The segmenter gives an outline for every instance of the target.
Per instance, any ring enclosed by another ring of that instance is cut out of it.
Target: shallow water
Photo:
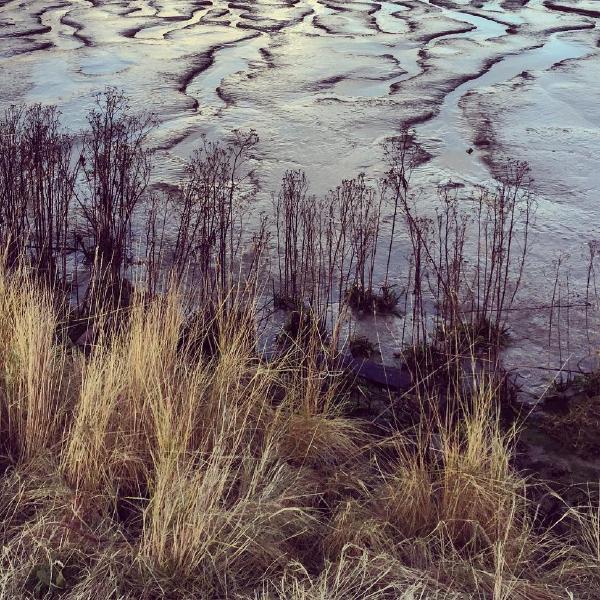
[[[262,139],[256,155],[262,192],[257,200],[256,213],[269,207],[268,200],[286,168],[307,170],[314,192],[321,193],[361,171],[376,175],[383,170],[381,143],[409,123],[414,123],[417,139],[434,157],[416,172],[413,181],[429,190],[446,179],[475,183],[491,181],[503,155],[529,161],[538,186],[539,212],[534,238],[531,273],[523,305],[544,304],[552,284],[551,263],[557,251],[579,254],[585,241],[596,234],[597,210],[593,200],[600,188],[600,170],[593,167],[597,156],[600,113],[597,103],[600,68],[596,18],[550,10],[539,0],[533,0],[521,7],[497,0],[469,5],[442,0],[420,1],[263,0],[244,3],[153,0],[0,1],[0,106],[15,102],[54,102],[61,107],[67,127],[81,129],[96,92],[111,84],[125,90],[136,109],[154,111],[161,121],[152,142],[160,149],[155,177],[160,181],[177,182],[183,164],[203,135],[215,138],[227,137],[234,128],[256,129]],[[545,339],[545,317],[524,312],[515,315],[515,348],[507,354],[515,366],[536,352],[538,361],[551,366],[567,358]],[[583,354],[581,314],[572,317],[572,355]],[[392,339],[400,326],[386,321],[379,329],[382,338]],[[573,269],[572,288],[582,285],[582,269]],[[487,136],[493,143],[478,143]]]

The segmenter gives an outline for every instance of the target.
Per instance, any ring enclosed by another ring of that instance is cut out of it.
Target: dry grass
[[[212,354],[193,352],[182,343],[186,313],[176,289],[156,300],[138,298],[119,320],[118,330],[101,334],[88,357],[62,344],[56,300],[22,273],[8,275],[0,269],[0,405],[3,461],[0,482],[0,598],[46,597],[131,599],[135,598],[346,599],[488,598],[507,599],[594,598],[600,594],[599,507],[567,511],[559,526],[539,527],[527,494],[529,483],[510,467],[515,432],[503,430],[494,411],[494,386],[483,380],[455,420],[430,410],[416,430],[376,438],[363,422],[343,416],[343,392],[334,373],[324,372],[313,356],[298,362],[289,357],[267,364],[256,359],[251,320],[222,307],[211,311],[210,323],[197,319],[194,339],[212,335]]]
[[[59,324],[51,295],[37,286],[22,272],[0,277],[0,374],[2,401],[0,413],[0,430],[2,434],[2,451],[17,460],[28,460],[59,443],[63,434],[62,427],[67,403],[65,352],[53,342]]]

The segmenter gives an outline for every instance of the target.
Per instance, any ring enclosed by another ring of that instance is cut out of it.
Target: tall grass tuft
[[[2,389],[0,396],[0,424],[3,451],[18,460],[27,460],[60,444],[64,435],[65,416],[69,406],[68,377],[65,373],[66,353],[56,340],[59,323],[54,298],[48,290],[37,286],[34,281],[21,271],[8,274],[3,262],[0,266],[0,378]]]
[[[528,494],[530,483],[513,468],[512,458],[516,432],[502,426],[498,416],[498,386],[482,372],[446,412],[431,397],[422,396],[422,417],[413,428],[385,433],[345,414],[348,380],[327,356],[318,334],[313,345],[295,346],[267,362],[257,351],[251,300],[242,294],[203,313],[196,305],[193,320],[180,288],[153,298],[137,293],[118,321],[118,328],[100,334],[87,354],[63,345],[57,307],[48,289],[34,282],[25,271],[0,274],[0,298],[3,348],[1,385],[4,471],[0,479],[0,513],[3,517],[0,598],[55,593],[77,600],[97,595],[121,597],[358,598],[560,598],[569,589],[598,591],[597,510],[572,508],[557,522],[541,527]]]

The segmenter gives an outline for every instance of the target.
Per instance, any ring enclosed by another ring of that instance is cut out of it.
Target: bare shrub
[[[275,214],[278,266],[278,286],[274,293],[277,306],[284,308],[296,308],[308,305],[313,312],[327,319],[333,306],[337,304],[339,316],[345,306],[364,312],[393,312],[398,299],[385,283],[378,292],[375,285],[376,259],[378,253],[383,195],[368,184],[363,173],[354,179],[344,181],[322,198],[308,195],[308,184],[305,173],[291,170],[284,175],[281,191],[275,201]]]
[[[525,164],[508,162],[505,169],[505,177],[494,190],[481,189],[472,199],[463,199],[452,185],[440,188],[434,217],[419,216],[413,201],[407,196],[401,197],[400,208],[406,222],[412,246],[413,325],[416,341],[425,342],[429,328],[424,308],[427,297],[434,303],[441,332],[455,337],[464,333],[464,342],[482,336],[481,342],[497,348],[505,341],[507,313],[510,309],[522,282],[534,202],[529,187],[528,168]],[[475,261],[469,262],[466,257],[476,256]]]
[[[199,287],[203,296],[210,297],[216,295],[221,298],[225,298],[235,282],[235,274],[240,268],[241,247],[243,242],[245,209],[254,192],[252,173],[248,168],[251,151],[259,141],[255,132],[244,133],[237,131],[232,143],[226,144],[211,142],[205,139],[186,166],[186,178],[180,189],[171,200],[176,212],[176,237],[173,256],[173,269],[179,282],[187,274]]]
[[[19,258],[25,258],[31,262],[44,280],[51,284],[65,282],[67,274],[66,260],[69,249],[69,223],[77,168],[73,163],[73,138],[61,131],[58,110],[54,107],[46,107],[36,104],[29,107],[12,107],[6,110],[0,120],[0,240],[7,244],[7,260],[9,265],[14,265]]]
[[[318,258],[318,237],[320,233],[320,216],[316,209],[317,200],[313,197],[307,197],[308,183],[305,173],[298,171],[288,171],[283,176],[281,190],[275,201],[275,217],[279,287],[276,293],[277,304],[293,308],[301,306],[304,301],[315,300],[315,268],[319,269]]]
[[[146,144],[148,135],[154,124],[154,117],[132,115],[126,96],[114,89],[110,88],[96,97],[96,106],[88,115],[88,128],[83,137],[83,148],[80,160],[81,184],[77,197],[82,218],[82,227],[76,234],[78,246],[82,250],[87,263],[94,266],[96,278],[105,282],[107,288],[119,284],[132,260],[132,223],[134,214],[148,186],[151,166],[151,151]]]

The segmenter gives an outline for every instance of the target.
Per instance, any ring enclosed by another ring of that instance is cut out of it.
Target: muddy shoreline
[[[50,5],[34,0],[19,4],[15,0],[0,3],[0,46],[0,108],[18,102],[58,104],[70,129],[80,130],[95,94],[109,84],[124,90],[136,110],[154,112],[161,123],[152,141],[159,154],[156,184],[176,184],[185,160],[203,137],[226,140],[234,129],[255,129],[262,139],[253,160],[261,167],[260,190],[254,209],[257,215],[270,209],[270,199],[286,169],[304,169],[311,182],[311,191],[319,195],[362,170],[377,178],[383,166],[381,144],[407,125],[413,127],[423,159],[413,178],[425,211],[440,182],[455,181],[467,193],[471,185],[495,182],[506,156],[531,163],[542,213],[533,240],[534,256],[530,272],[535,274],[522,301],[524,306],[544,305],[552,294],[554,254],[561,252],[578,257],[584,244],[595,236],[593,197],[600,187],[593,161],[600,118],[594,99],[600,72],[597,25],[598,13],[587,0],[471,3],[414,0],[369,2],[306,0],[298,2],[151,1],[71,0]],[[570,345],[547,339],[544,328],[549,318],[548,309],[533,317],[528,313],[514,315],[514,349],[508,355],[512,366],[524,365],[535,351],[543,368],[574,362],[593,350],[574,351],[584,337],[582,313],[571,315]],[[569,281],[569,294],[581,293],[586,273],[576,264]],[[396,328],[384,323],[382,337],[393,337]]]

